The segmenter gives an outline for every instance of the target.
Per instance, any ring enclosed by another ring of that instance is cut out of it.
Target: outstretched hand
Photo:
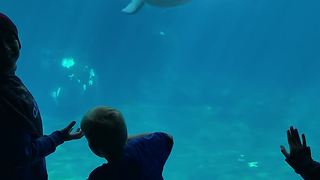
[[[290,128],[287,132],[287,137],[290,150],[289,153],[282,144],[280,147],[282,153],[286,158],[287,163],[293,168],[294,168],[296,172],[300,173],[304,172],[307,164],[311,164],[313,161],[311,154],[311,150],[309,146],[307,146],[306,139],[304,134],[302,134],[302,143],[299,135],[298,130],[292,127],[290,127]]]
[[[296,129],[291,126],[289,130],[287,130],[287,137],[290,150],[290,152],[287,152],[287,151],[283,145],[280,146],[281,151],[286,158],[290,158],[291,157],[295,154],[300,152],[303,151],[308,148],[306,141],[305,135],[303,133],[302,136],[302,143],[299,134],[297,129]]]
[[[59,131],[62,133],[64,137],[64,141],[68,141],[82,138],[84,134],[83,133],[79,127],[74,133],[72,133],[73,127],[76,123],[77,122],[73,121],[63,129]]]

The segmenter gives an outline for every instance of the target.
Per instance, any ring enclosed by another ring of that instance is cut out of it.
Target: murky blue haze
[[[73,119],[79,123],[83,114],[89,109],[97,105],[107,105],[115,107],[122,111],[126,119],[129,133],[164,131],[173,134],[175,141],[174,148],[164,170],[164,178],[168,180],[243,180],[272,179],[287,180],[300,179],[285,162],[279,147],[282,143],[287,146],[285,130],[291,125],[298,127],[300,131],[305,132],[315,159],[319,161],[320,143],[320,81],[320,13],[318,9],[320,1],[276,0],[194,0],[190,3],[175,8],[163,9],[146,6],[138,13],[131,16],[119,12],[129,2],[125,0],[57,0],[53,1],[33,0],[26,1],[16,0],[1,0],[0,10],[8,14],[16,23],[19,29],[22,46],[22,50],[17,73],[24,81],[38,101],[42,113],[45,132],[48,134],[67,125]],[[47,158],[47,166],[50,180],[84,180],[94,168],[106,161],[91,154],[84,138],[78,141],[66,142]],[[69,68],[62,66],[63,60],[76,63]]]

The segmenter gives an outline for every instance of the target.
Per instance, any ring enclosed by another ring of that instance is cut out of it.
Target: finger
[[[290,154],[286,151],[285,147],[281,145],[280,148],[283,155],[287,158],[291,157],[290,156]]]
[[[67,129],[71,129],[76,123],[77,122],[73,121],[65,128]]]
[[[303,147],[306,148],[307,146],[305,135],[306,134],[302,134]]]
[[[77,131],[71,134],[72,135],[84,134],[83,131],[79,130],[77,130]]]
[[[81,130],[80,132],[74,133],[70,135],[71,139],[79,139],[83,137],[84,135],[84,134]]]
[[[302,145],[300,137],[298,130],[299,129],[295,129],[294,132],[294,136],[295,142],[298,147],[301,147]]]
[[[290,131],[291,135],[294,130],[293,126],[290,126]]]
[[[69,135],[71,133],[74,128],[72,126],[68,131]]]
[[[291,151],[293,147],[293,144],[290,131],[291,130],[287,130],[287,138],[290,150]]]
[[[80,128],[76,128],[78,129],[74,132],[77,133],[81,131],[81,129]],[[69,132],[70,135],[71,133],[73,129],[73,127]]]
[[[290,129],[290,136],[291,144],[291,148],[295,149],[298,145],[297,134],[296,129],[291,126]]]
[[[291,125],[290,130],[290,137],[292,145],[294,146],[296,142],[295,141],[295,130]]]

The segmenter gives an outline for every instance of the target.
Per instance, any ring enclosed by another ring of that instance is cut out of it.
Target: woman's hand
[[[84,134],[83,133],[79,127],[74,133],[72,133],[73,127],[76,123],[77,122],[73,121],[63,129],[59,131],[63,134],[64,140],[65,141],[67,141],[74,140],[82,138]]]

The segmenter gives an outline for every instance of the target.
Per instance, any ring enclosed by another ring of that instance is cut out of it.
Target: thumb
[[[287,158],[291,157],[290,156],[290,154],[286,151],[285,147],[281,145],[280,148],[283,155]]]

